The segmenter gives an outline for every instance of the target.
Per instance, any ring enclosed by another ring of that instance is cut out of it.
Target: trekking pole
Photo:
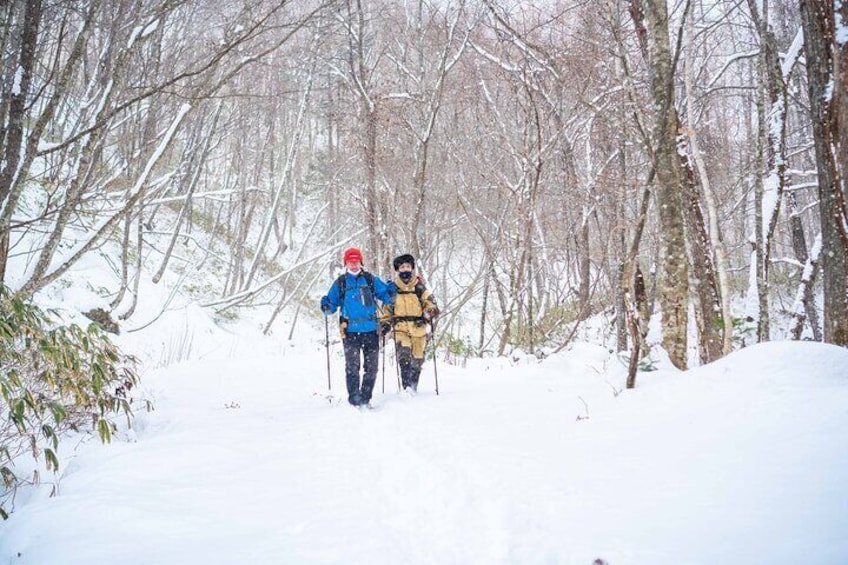
[[[437,344],[435,337],[435,325],[431,319],[430,323],[431,327],[431,336],[433,344],[433,360],[434,372],[435,386],[435,390],[437,397],[439,394],[439,389],[436,354]]]
[[[402,391],[401,390],[400,364],[399,360],[398,351],[398,345],[396,333],[393,328],[394,353],[396,364],[397,384],[398,388],[398,392]],[[394,323],[393,326],[394,329]]]
[[[385,350],[386,342],[385,333],[382,336],[382,350],[383,348],[382,355],[382,393],[385,394]]]
[[[329,325],[328,318],[325,314],[324,318],[325,320],[325,346],[327,362],[328,391],[331,393],[331,381],[330,364],[329,341]]]

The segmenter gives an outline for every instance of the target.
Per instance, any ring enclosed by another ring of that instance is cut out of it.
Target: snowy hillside
[[[538,563],[589,564],[601,557],[611,565],[680,563],[848,563],[848,444],[842,436],[848,425],[848,350],[815,343],[772,343],[746,348],[714,364],[684,373],[667,370],[641,374],[637,390],[624,391],[624,367],[603,348],[583,344],[544,360],[471,360],[464,369],[439,363],[440,396],[434,394],[432,361],[425,365],[418,397],[399,397],[391,351],[386,352],[385,395],[378,380],[374,411],[361,412],[339,400],[328,402],[323,327],[301,332],[294,343],[217,330],[198,312],[186,312],[186,322],[200,328],[193,335],[195,359],[143,374],[145,392],[155,401],[156,411],[139,415],[135,431],[105,447],[91,441],[66,458],[54,498],[47,484],[17,508],[11,520],[0,525],[0,564],[71,564],[487,563]],[[143,332],[122,337],[124,345],[143,355],[157,339]],[[343,389],[341,351],[336,342],[331,352],[334,393]]]

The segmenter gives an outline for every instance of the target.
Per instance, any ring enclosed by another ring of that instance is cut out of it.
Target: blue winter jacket
[[[345,276],[345,296],[341,298],[338,278],[331,286],[326,296],[322,298],[321,303],[329,305],[329,313],[333,313],[341,306],[341,317],[347,320],[347,332],[358,333],[376,332],[378,329],[377,306],[374,295],[384,304],[393,304],[396,294],[396,288],[393,282],[387,283],[378,277],[373,275],[374,294],[362,270],[357,276],[346,271]]]

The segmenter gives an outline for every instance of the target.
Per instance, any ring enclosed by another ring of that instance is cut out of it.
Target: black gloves
[[[429,321],[433,321],[440,313],[437,307],[433,306],[433,307],[429,308],[424,311],[422,316],[425,320]]]
[[[381,336],[385,336],[391,331],[392,327],[390,322],[388,321],[382,321],[381,320],[379,329],[380,335]]]
[[[326,296],[321,299],[320,306],[320,308],[322,312],[326,315],[330,312],[331,308],[329,301]]]

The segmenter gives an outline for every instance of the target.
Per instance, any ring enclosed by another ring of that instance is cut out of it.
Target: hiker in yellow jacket
[[[411,393],[416,393],[423,362],[426,343],[435,319],[440,313],[434,298],[415,271],[415,260],[412,255],[404,254],[394,259],[393,264],[396,274],[394,281],[397,287],[397,294],[394,304],[388,307],[388,320],[393,330],[401,376],[401,380],[404,391]]]

